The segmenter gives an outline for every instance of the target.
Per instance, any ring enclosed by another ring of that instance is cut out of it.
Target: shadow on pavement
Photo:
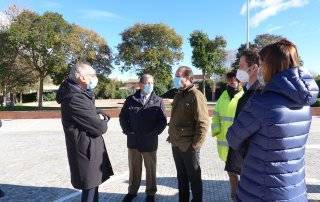
[[[316,185],[312,184],[314,185],[307,185],[307,192],[310,193],[320,193],[320,185]]]
[[[30,202],[37,201],[54,201],[74,193],[78,190],[68,188],[46,187],[41,187],[27,186],[4,184],[0,184],[0,188],[5,192],[5,197],[0,199],[0,201]],[[203,180],[203,191],[204,201],[230,201],[229,194],[230,196],[229,186],[229,182],[220,180]],[[174,177],[159,177],[157,179],[158,189],[166,189],[168,188],[175,189],[174,194],[170,195],[170,193],[173,193],[172,190],[168,191],[168,195],[162,195],[158,192],[156,197],[157,201],[178,201],[177,188],[177,179]],[[108,193],[104,190],[100,192],[100,201],[122,201],[122,200],[126,193]],[[307,185],[308,193],[320,193],[320,185]],[[145,201],[146,194],[140,192],[133,202]],[[80,201],[80,195],[79,195],[65,201]],[[144,189],[146,181],[142,179],[140,191]],[[320,201],[312,199],[308,201]]]
[[[26,186],[16,185],[4,184],[0,184],[0,186],[1,190],[5,193],[4,197],[0,199],[0,201],[12,201],[16,202],[47,201],[53,201],[75,192],[75,191],[76,190],[67,188],[47,187],[42,187]]]
[[[229,182],[221,180],[203,180],[203,201],[209,201],[207,202],[216,201],[230,201],[229,194],[230,196],[229,186]],[[177,181],[176,177],[157,177],[158,192],[156,196],[156,201],[178,201],[177,186]],[[115,193],[102,193],[100,195],[103,201],[120,201],[124,197],[126,193],[122,194],[118,194],[118,196],[115,196]],[[134,202],[145,201],[146,193],[139,193],[137,197],[135,198]],[[168,195],[161,195],[159,189],[169,189],[175,189],[174,193],[171,196],[172,190],[168,191]],[[142,179],[141,183],[140,192],[145,189],[146,181]],[[126,180],[125,183],[129,183]],[[190,200],[193,198],[190,196]]]

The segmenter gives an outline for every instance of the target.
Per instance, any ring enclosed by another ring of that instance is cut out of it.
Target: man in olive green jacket
[[[179,91],[176,95],[172,104],[171,120],[169,126],[169,135],[168,140],[172,145],[172,150],[177,172],[179,195],[179,201],[189,201],[189,194],[190,190],[189,185],[190,183],[193,197],[192,201],[202,201],[202,184],[200,163],[199,161],[200,149],[205,139],[205,137],[208,131],[209,123],[209,118],[206,100],[204,96],[192,83],[193,75],[191,68],[182,65],[177,71],[174,80],[175,88],[179,89]]]

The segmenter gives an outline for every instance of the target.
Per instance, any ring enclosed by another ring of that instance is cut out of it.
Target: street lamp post
[[[249,25],[250,27],[249,22],[249,16],[250,18],[249,13],[249,6],[250,0],[247,0],[247,38],[246,45],[246,49],[249,49]]]

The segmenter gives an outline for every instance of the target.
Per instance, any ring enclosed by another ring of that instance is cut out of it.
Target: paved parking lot
[[[0,186],[6,193],[6,197],[1,200],[3,201],[79,201],[80,197],[80,192],[72,188],[69,178],[69,168],[67,162],[64,138],[61,124],[59,119],[46,119],[44,120],[4,120],[3,126],[0,130],[0,135],[1,139],[0,144]],[[108,152],[116,175],[99,187],[101,201],[121,201],[127,191],[128,170],[127,163],[127,159],[126,138],[122,133],[117,119],[113,119],[110,123],[109,130],[104,136],[106,143]],[[204,184],[204,201],[229,201],[229,186],[226,173],[223,171],[224,165],[219,159],[217,153],[215,140],[209,135],[201,152],[201,161]],[[170,146],[166,141],[167,133],[167,129],[160,137],[158,155],[157,179],[158,185],[157,201],[177,201],[177,190],[176,173]],[[320,117],[314,117],[311,132],[306,149],[306,179],[308,186],[308,196],[311,201],[320,201]],[[137,199],[134,201],[143,201],[144,197],[145,181],[143,180]]]

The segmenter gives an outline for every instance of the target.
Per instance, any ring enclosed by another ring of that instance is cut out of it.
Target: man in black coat
[[[240,68],[238,69],[236,77],[243,85],[244,92],[243,96],[239,100],[237,106],[235,116],[235,120],[247,102],[252,96],[256,92],[260,91],[261,85],[258,80],[259,58],[258,51],[249,49],[251,50],[245,50],[241,55],[239,64]],[[241,150],[235,151],[230,146],[225,167],[225,169],[228,173],[230,178],[231,192],[231,196],[234,200],[236,194],[239,178],[238,180],[238,175],[240,175],[244,157],[249,143],[247,140],[242,146]]]
[[[165,129],[167,122],[164,106],[162,99],[153,92],[154,80],[151,75],[145,74],[140,79],[140,90],[133,95],[129,96],[126,100],[120,114],[120,124],[124,133],[127,137],[128,156],[129,164],[129,184],[128,193],[122,201],[132,201],[137,195],[138,190],[140,186],[142,169],[142,161],[144,160],[146,171],[146,192],[147,196],[146,201],[155,201],[155,194],[157,190],[156,181],[156,153],[158,145],[158,136]]]
[[[89,65],[81,62],[71,69],[69,76],[61,85],[57,93],[56,101],[61,104],[62,123],[65,135],[67,154],[70,168],[71,178],[71,182],[74,188],[82,190],[82,201],[98,201],[98,186],[108,179],[113,173],[112,169],[106,149],[104,140],[102,135],[107,131],[107,125],[109,118],[107,115],[97,110],[94,103],[93,90],[98,82],[95,70]]]

